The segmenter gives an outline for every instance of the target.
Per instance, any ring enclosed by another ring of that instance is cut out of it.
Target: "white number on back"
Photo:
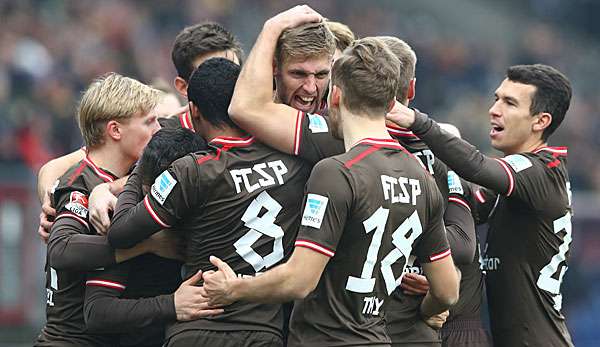
[[[545,290],[553,294],[554,308],[558,311],[560,311],[562,306],[562,296],[560,292],[560,288],[564,275],[568,268],[566,265],[562,266],[557,279],[552,277],[557,272],[560,265],[566,258],[566,254],[572,241],[572,234],[571,214],[568,212],[567,214],[553,222],[553,229],[555,234],[557,234],[564,229],[566,233],[560,246],[558,253],[553,256],[548,264],[540,270],[540,275],[537,282],[537,286],[541,289]]]
[[[381,269],[388,294],[392,293],[400,283],[406,262],[404,265],[399,278],[395,278],[391,266],[402,257],[408,259],[412,250],[413,243],[422,232],[422,227],[416,210],[412,215],[403,222],[392,234],[392,242],[395,247],[392,251],[383,258],[381,262]],[[368,249],[366,259],[361,272],[361,277],[349,276],[346,285],[346,289],[353,292],[362,293],[368,293],[374,290],[376,279],[372,277],[383,236],[390,210],[380,207],[373,215],[363,222],[364,227],[367,234],[374,230],[373,237]],[[412,232],[407,239],[407,235],[412,229]]]
[[[264,191],[253,200],[245,212],[241,219],[250,230],[234,244],[237,253],[258,272],[264,268],[268,268],[283,259],[284,253],[282,241],[284,234],[283,229],[274,223],[278,214],[283,207],[265,191]],[[262,236],[260,235],[265,235],[274,238],[273,249],[271,253],[263,257],[256,253],[252,247],[255,242]],[[259,214],[263,208],[267,211],[259,218]]]

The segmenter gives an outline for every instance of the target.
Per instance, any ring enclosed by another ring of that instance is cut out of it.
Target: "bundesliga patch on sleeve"
[[[518,154],[514,154],[503,158],[503,160],[511,166],[517,173],[526,169],[532,167],[532,162],[526,157],[522,155]]]
[[[177,183],[177,182],[168,171],[164,171],[162,174],[157,177],[154,183],[151,188],[151,193],[154,198],[162,205],[163,205],[166,199],[173,189]]]
[[[76,191],[70,192],[69,202],[65,206],[66,209],[79,216],[83,218],[87,218],[88,212],[88,197],[83,193]]]
[[[328,126],[323,116],[316,114],[312,114],[308,113],[307,115],[309,119],[309,129],[310,129],[312,133],[325,133],[329,131]]]
[[[449,193],[452,194],[457,194],[464,195],[464,190],[461,183],[459,176],[453,171],[448,171],[447,176]]]
[[[302,225],[307,226],[313,227],[319,229],[321,226],[328,202],[328,198],[320,195],[316,194],[309,193],[307,197],[306,203],[301,223]]]

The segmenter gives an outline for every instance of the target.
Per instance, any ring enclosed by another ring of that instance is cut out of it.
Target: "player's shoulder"
[[[568,152],[567,147],[542,147],[530,152],[525,152],[506,156],[501,159],[504,163],[508,164],[516,173],[527,171],[528,172],[550,170],[561,166],[567,158]]]
[[[96,185],[105,181],[109,181],[113,179],[113,177],[105,173],[103,175],[105,179],[104,181],[89,164],[85,158],[68,169],[54,184],[52,188],[54,193],[65,191],[79,191],[87,193]]]

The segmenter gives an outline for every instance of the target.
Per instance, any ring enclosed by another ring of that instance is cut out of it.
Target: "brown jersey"
[[[165,329],[167,323],[176,321],[176,315],[173,294],[181,283],[180,270],[182,262],[162,258],[153,254],[144,254],[118,264],[89,273],[86,282],[84,309],[88,331],[118,334],[119,346],[133,346],[158,347],[162,346],[165,336]]]
[[[47,321],[35,344],[37,346],[110,346],[114,344],[111,336],[87,333],[83,313],[86,273],[85,269],[66,269],[64,258],[69,257],[95,257],[94,246],[81,243],[81,249],[70,249],[56,256],[48,255],[46,263],[46,288],[47,296],[46,317]],[[53,194],[53,204],[56,208],[57,213],[49,241],[49,249],[67,238],[74,244],[78,243],[77,234],[92,235],[96,233],[88,219],[88,197],[93,188],[99,184],[113,181],[115,176],[97,166],[87,157],[68,170],[59,180]],[[113,258],[115,257],[106,243],[105,246]],[[87,254],[85,247],[93,250]],[[106,262],[112,260],[108,258]]]
[[[449,233],[448,236],[453,252],[454,261],[461,266],[469,266],[475,269],[479,267],[478,260],[474,255],[476,240],[474,224],[471,214],[471,208],[464,195],[464,189],[469,185],[454,174],[450,174],[446,165],[435,157],[427,145],[410,130],[387,124],[388,133],[395,139],[409,152],[419,159],[428,172],[433,175],[437,186],[443,197],[445,213],[444,218]],[[388,331],[394,343],[433,343],[442,341],[438,331],[428,326],[420,317],[418,313],[423,296],[407,296],[398,291],[391,296],[396,300],[390,301],[386,314],[386,322],[388,326]],[[294,145],[294,154],[313,164],[324,158],[344,153],[344,145],[342,140],[337,139],[331,135],[329,118],[326,112],[322,114],[307,114],[299,111],[297,115]],[[481,279],[474,272],[471,276],[467,276],[461,284],[473,288],[479,288],[479,292],[474,292],[472,295],[481,294]],[[405,271],[414,273],[423,274],[422,268],[414,255],[409,258]],[[459,237],[451,238],[457,233]],[[456,317],[460,311],[456,310]]]
[[[461,176],[488,189],[475,195],[479,201],[488,199],[481,210],[483,218],[489,210],[487,219],[490,227],[483,264],[486,271],[486,282],[493,339],[496,346],[520,346],[524,345],[557,346],[572,346],[571,338],[561,311],[562,297],[560,291],[561,282],[568,266],[569,248],[571,241],[571,204],[568,174],[566,166],[567,147],[543,147],[532,152],[515,154],[499,159],[486,157],[469,144],[441,130],[439,126],[424,114],[417,112],[412,129],[427,143],[437,156],[441,158]]]
[[[506,195],[499,196],[494,210],[488,221],[490,228],[484,260],[493,337],[496,346],[542,345],[547,346],[562,346],[573,345],[561,311],[562,299],[560,288],[563,277],[568,267],[569,247],[572,240],[571,231],[571,198],[566,163],[567,149],[563,147],[544,147],[532,153],[524,153],[508,156],[501,159],[509,179],[510,186]]]
[[[409,256],[414,252],[421,262],[432,262],[450,254],[442,220],[443,201],[430,174],[423,170],[418,160],[392,139],[363,139],[346,153],[323,160],[315,166],[307,185],[301,225],[295,246],[308,248],[331,257],[314,291],[306,298],[295,303],[290,324],[289,346],[322,346],[377,345],[391,342],[386,330],[384,312],[389,296],[399,284]]]
[[[188,278],[201,269],[205,271],[215,269],[209,261],[209,256],[214,255],[226,261],[239,276],[254,276],[283,261],[290,253],[297,233],[303,188],[309,174],[309,167],[301,160],[274,150],[251,139],[221,138],[211,140],[208,150],[189,155],[174,162],[171,167],[157,178],[151,190],[141,203],[124,208],[120,197],[109,235],[110,242],[116,246],[127,246],[159,229],[168,227],[176,223],[186,239],[186,262],[184,266],[184,277]],[[224,314],[194,321],[177,323],[167,331],[168,336],[190,329],[218,330],[222,331],[251,330],[266,331],[281,335],[282,321],[280,305],[238,302],[226,308]]]

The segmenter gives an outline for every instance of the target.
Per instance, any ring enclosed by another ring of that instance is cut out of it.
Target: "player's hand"
[[[89,215],[89,220],[99,234],[106,235],[110,224],[110,214],[114,209],[116,205],[117,199],[111,192],[108,183],[104,183],[95,187],[92,191],[88,199]]]
[[[179,321],[189,321],[204,317],[220,314],[225,311],[222,309],[209,306],[208,299],[205,295],[205,290],[201,287],[196,286],[195,284],[202,279],[202,271],[200,271],[181,284],[174,294],[174,302],[177,319]]]
[[[185,254],[183,238],[178,235],[172,230],[161,230],[148,238],[150,252],[155,254],[161,257],[171,259],[183,261],[185,260],[184,254]]]
[[[429,289],[429,285],[428,281],[426,277],[418,274],[408,273],[403,276],[400,286],[403,290],[404,294],[411,295],[425,295]]]
[[[427,318],[423,318],[424,322],[429,326],[432,328],[437,330],[442,328],[443,325],[446,321],[449,315],[449,311],[447,310],[443,312],[432,316]]]
[[[265,24],[271,26],[275,26],[281,31],[299,26],[306,23],[316,22],[320,22],[324,19],[320,14],[307,5],[298,5],[278,14],[267,21]]]
[[[394,106],[386,115],[386,119],[396,124],[397,126],[405,128],[409,128],[413,125],[415,118],[415,111],[403,104],[397,101],[396,100]]]
[[[217,267],[217,271],[210,271],[205,273],[203,277],[206,294],[209,298],[209,303],[213,306],[225,306],[234,302],[231,292],[231,282],[237,278],[235,273],[228,264],[214,256],[210,256],[210,262]]]
[[[38,228],[38,234],[43,241],[47,244],[49,237],[51,228],[53,224],[53,220],[56,215],[56,211],[51,205],[51,194],[48,190],[44,196],[41,208],[42,210],[40,214],[40,224]]]

